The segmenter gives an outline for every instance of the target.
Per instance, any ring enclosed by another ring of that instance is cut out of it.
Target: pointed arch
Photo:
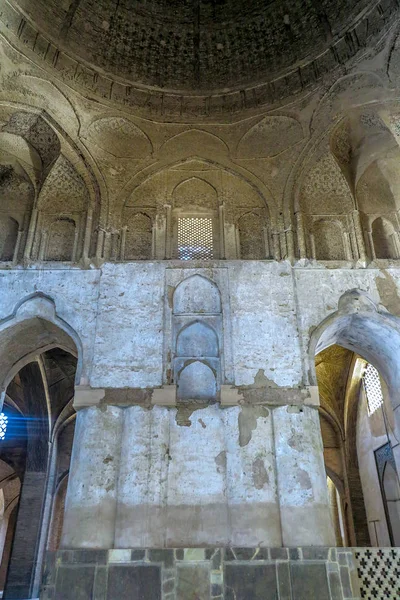
[[[203,208],[216,209],[218,205],[218,192],[211,184],[200,177],[196,176],[192,176],[177,184],[172,193],[173,207],[176,208],[183,208],[189,205]]]
[[[195,274],[185,279],[175,288],[173,296],[173,315],[194,313],[209,314],[217,314],[221,313],[221,299],[219,289],[215,282],[201,275]]]
[[[219,357],[218,337],[216,332],[213,327],[202,321],[197,320],[185,325],[178,333],[176,343],[176,355],[180,357]]]
[[[83,364],[83,349],[81,341],[76,331],[57,315],[55,305],[52,299],[40,292],[29,296],[20,301],[11,315],[0,322],[0,398],[5,391],[13,376],[38,353],[57,347],[64,349],[78,358],[76,381],[79,382],[81,377]]]

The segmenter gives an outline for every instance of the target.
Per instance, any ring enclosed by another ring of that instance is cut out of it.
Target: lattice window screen
[[[0,413],[0,440],[4,439],[6,434],[7,426],[8,422],[8,418],[4,413]]]
[[[208,260],[213,258],[213,235],[212,218],[200,217],[183,217],[178,219],[178,258],[182,260],[192,260],[197,259]]]
[[[383,398],[382,391],[379,374],[375,367],[371,364],[368,364],[365,370],[363,378],[367,400],[368,406],[368,412],[370,416],[372,414],[382,406],[383,402]]]
[[[369,600],[397,600],[400,596],[400,551],[396,548],[356,548],[355,557],[360,587],[360,594],[362,599]]]

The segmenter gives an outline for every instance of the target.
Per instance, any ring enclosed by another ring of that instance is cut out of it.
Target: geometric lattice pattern
[[[3,413],[0,413],[0,439],[4,439],[5,438],[8,421],[8,417]]]
[[[178,256],[180,260],[193,260],[197,259],[208,260],[213,258],[213,237],[212,218],[198,217],[190,218],[178,218]]]
[[[371,364],[368,364],[365,370],[363,377],[368,406],[368,412],[370,416],[372,414],[382,406],[383,402],[383,398],[382,391],[379,374],[375,367]]]
[[[355,556],[357,566],[360,588],[361,598],[367,600],[399,600],[400,596],[400,550],[396,548],[366,548],[364,549],[357,549]]]

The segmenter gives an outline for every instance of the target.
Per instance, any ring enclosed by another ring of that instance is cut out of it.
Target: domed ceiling
[[[371,52],[393,24],[400,9],[399,0],[0,0],[0,35],[39,66],[49,72],[50,77],[60,80],[88,97],[133,111],[136,115],[165,120],[232,119],[246,111],[280,106],[295,95],[311,88],[329,73],[328,86],[339,75],[350,71],[360,58]]]
[[[11,4],[22,11],[40,32],[72,56],[110,75],[120,77],[132,83],[165,90],[207,92],[215,90],[236,89],[268,80],[323,53],[329,46],[332,50],[331,63],[342,62],[358,48],[360,43],[356,33],[348,35],[346,48],[333,46],[350,30],[355,27],[372,3],[368,0],[12,0]],[[365,34],[360,30],[359,37]]]

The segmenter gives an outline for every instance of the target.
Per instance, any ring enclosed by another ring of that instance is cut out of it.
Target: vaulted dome
[[[363,45],[367,36],[380,30],[389,16],[371,7],[377,3],[367,0],[247,0],[114,0],[13,0],[12,4],[20,9],[38,30],[66,52],[87,64],[106,73],[136,84],[175,91],[206,91],[236,89],[273,79],[280,74],[319,58],[313,76],[323,74],[354,55]],[[368,17],[368,29],[363,25]]]

